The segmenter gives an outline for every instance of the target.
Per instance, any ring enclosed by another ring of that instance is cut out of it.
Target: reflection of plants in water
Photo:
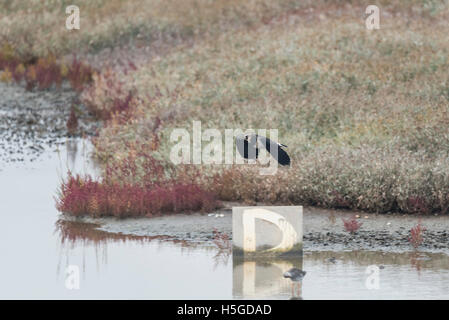
[[[74,221],[58,220],[56,223],[56,228],[55,232],[59,232],[62,246],[67,243],[73,247],[78,241],[85,245],[100,245],[101,243],[105,244],[109,242],[118,242],[135,241],[143,243],[157,239],[161,240],[170,239],[170,236],[147,236],[127,235],[108,232],[96,229],[101,226],[93,223],[78,222]]]
[[[419,276],[422,268],[422,259],[419,253],[419,252],[416,251],[412,253],[410,257],[410,262],[413,268],[414,267],[417,271]]]
[[[422,226],[421,219],[419,219],[418,224],[413,227],[410,231],[410,235],[408,239],[411,244],[414,248],[415,250],[420,246],[423,241],[423,234],[426,229],[426,228]]]
[[[71,135],[75,134],[77,129],[78,129],[78,119],[75,111],[75,107],[72,105],[70,115],[66,123],[67,130],[70,135]]]
[[[69,221],[60,219],[55,224],[55,233],[59,233],[62,249],[74,249],[78,246],[83,248],[83,271],[85,271],[85,249],[89,246],[94,247],[97,263],[97,269],[99,265],[100,251],[101,250],[101,259],[103,263],[107,264],[107,245],[110,243],[123,243],[132,242],[139,243],[143,245],[156,241],[160,244],[165,243],[173,244],[182,249],[182,251],[198,248],[217,251],[214,257],[215,265],[222,264],[227,265],[231,250],[231,245],[228,235],[217,231],[214,234],[214,242],[215,246],[203,246],[199,243],[191,242],[174,238],[166,235],[150,236],[142,236],[107,232],[99,229],[99,224],[74,221]],[[67,265],[69,255],[67,253]],[[60,268],[58,264],[58,273]]]
[[[213,231],[213,242],[217,249],[217,252],[214,257],[215,263],[215,267],[218,265],[222,263],[222,264],[227,265],[230,255],[232,251],[232,248],[229,235],[227,233],[221,232],[214,228]]]
[[[213,230],[213,241],[216,246],[221,250],[231,250],[231,244],[229,235],[226,233],[218,231],[215,227]]]
[[[93,223],[87,223],[75,221],[59,220],[55,224],[55,233],[59,233],[61,246],[62,250],[66,249],[67,253],[67,265],[69,256],[68,251],[74,249],[78,246],[82,247],[83,253],[83,273],[85,270],[85,250],[88,246],[92,246],[94,248],[97,265],[97,270],[99,267],[99,257],[104,264],[107,264],[107,244],[113,242],[117,243],[118,242],[124,243],[128,241],[134,241],[142,244],[147,243],[156,239],[160,240],[171,239],[167,236],[140,236],[111,233],[97,229],[100,225]],[[60,266],[60,261],[57,268],[59,274]]]
[[[336,217],[334,212],[331,212],[329,216],[328,215],[328,219],[331,225],[335,225],[336,221]]]

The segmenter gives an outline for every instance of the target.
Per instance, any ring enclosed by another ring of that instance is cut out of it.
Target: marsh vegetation
[[[195,170],[193,183],[221,200],[312,205],[325,207],[357,209],[372,212],[449,213],[449,121],[448,106],[449,100],[447,22],[449,18],[448,1],[379,1],[381,16],[381,30],[367,31],[364,25],[364,2],[318,1],[200,1],[196,0],[74,1],[80,8],[82,17],[81,30],[65,30],[64,1],[0,1],[0,38],[4,45],[0,57],[4,71],[2,78],[8,80],[37,64],[36,68],[52,57],[62,65],[71,66],[69,58],[76,52],[87,66],[90,56],[110,47],[121,47],[141,53],[145,58],[122,62],[120,67],[106,67],[89,71],[89,83],[81,91],[81,101],[105,123],[94,141],[97,157],[103,161],[105,176],[107,168],[130,165],[138,169],[131,175],[125,171],[112,182],[136,186],[143,184],[148,174],[144,169],[145,157],[157,158],[167,172]],[[194,119],[212,128],[277,128],[292,157],[292,165],[273,176],[260,176],[253,166],[203,166],[193,170],[171,165],[167,155],[171,146],[169,138],[172,128],[189,128]],[[14,61],[14,70],[7,69],[9,61]],[[60,195],[63,202],[69,191]]]

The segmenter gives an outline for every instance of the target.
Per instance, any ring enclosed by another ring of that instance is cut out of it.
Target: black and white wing
[[[286,151],[281,148],[283,147],[288,147],[284,145],[273,141],[272,141],[268,138],[262,136],[258,136],[258,140],[277,161],[282,165],[290,165],[290,158]]]
[[[236,143],[237,149],[239,153],[243,158],[248,159],[257,159],[259,153],[259,149],[257,147],[256,139],[252,139],[248,138],[248,136],[237,136],[236,139]]]

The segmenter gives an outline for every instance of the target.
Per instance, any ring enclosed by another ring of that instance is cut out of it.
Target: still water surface
[[[212,244],[199,244],[109,233],[95,229],[95,225],[64,221],[55,208],[54,198],[61,179],[69,168],[72,172],[96,174],[89,156],[89,144],[78,139],[61,146],[59,152],[50,150],[36,162],[25,162],[20,164],[0,163],[0,299],[7,299],[108,299],[204,299],[255,298],[292,299],[292,287],[290,282],[282,277],[282,273],[293,265],[301,267],[308,272],[302,283],[294,287],[293,296],[309,299],[449,299],[449,256],[442,254],[387,253],[362,251],[354,252],[319,252],[306,247],[303,258],[297,261],[236,261],[229,252],[220,251]],[[366,268],[371,265],[379,266],[378,289],[368,289],[366,283],[370,276]],[[68,266],[75,266],[80,275],[79,289],[69,289],[67,270]]]

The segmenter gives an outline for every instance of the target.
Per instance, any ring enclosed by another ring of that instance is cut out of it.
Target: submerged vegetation
[[[449,212],[449,84],[447,75],[449,50],[445,28],[449,13],[448,1],[413,1],[385,0],[377,2],[381,12],[381,29],[372,31],[366,30],[363,16],[366,4],[361,1],[277,1],[255,0],[247,1],[149,0],[127,1],[74,1],[80,8],[83,16],[80,31],[65,30],[64,1],[35,2],[28,12],[24,1],[0,2],[0,40],[9,45],[0,51],[1,76],[3,80],[25,81],[27,86],[44,89],[67,78],[81,94],[81,101],[105,124],[94,141],[98,158],[104,162],[104,176],[97,182],[87,177],[70,177],[62,186],[58,206],[60,210],[74,214],[109,215],[145,215],[150,213],[213,208],[213,198],[234,201],[316,205],[324,207],[356,209],[374,212],[397,211],[424,214]],[[184,166],[173,166],[167,157],[172,145],[168,139],[173,128],[190,128],[194,119],[211,128],[277,128],[292,157],[292,167],[279,169],[275,176],[261,176],[255,166],[235,165],[231,166],[211,165],[188,169],[196,172],[186,185]],[[129,52],[147,47],[153,53],[138,63],[131,61],[121,68],[106,67],[95,72],[88,67],[88,56],[105,48],[124,45]],[[146,157],[155,158],[162,165],[163,176],[143,167]],[[181,205],[170,200],[159,205],[152,198],[173,199],[184,192],[191,202]],[[130,175],[125,169],[115,172],[114,182],[110,181],[108,169],[125,165],[135,166],[136,174]],[[165,182],[166,176],[171,176],[170,186],[146,185],[147,175]],[[54,57],[66,57],[79,52],[78,58],[66,67]],[[31,25],[26,18],[34,15],[38,25]],[[51,32],[47,33],[49,25],[62,25]],[[26,21],[19,26],[10,22]],[[154,196],[158,192],[167,196]]]

